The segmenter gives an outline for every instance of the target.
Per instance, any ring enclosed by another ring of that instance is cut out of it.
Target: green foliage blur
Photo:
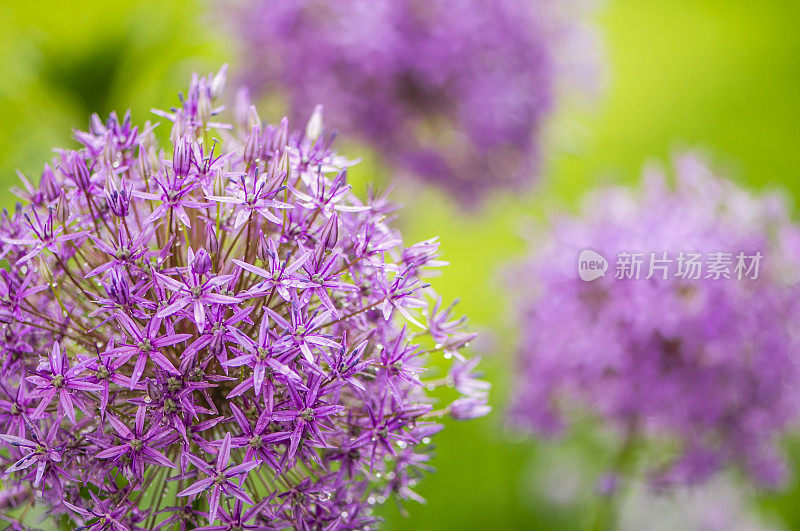
[[[436,439],[435,473],[427,477],[417,489],[429,502],[399,509],[390,501],[378,511],[387,518],[386,529],[581,529],[594,509],[591,497],[595,477],[611,459],[613,439],[580,435],[563,442],[535,444],[506,429],[502,416],[513,369],[514,326],[502,279],[503,265],[523,252],[528,228],[574,206],[585,191],[604,182],[635,183],[643,163],[654,159],[664,164],[679,148],[700,148],[730,177],[756,189],[779,186],[800,199],[797,158],[800,144],[800,2],[791,0],[605,0],[597,16],[608,62],[606,90],[591,103],[569,102],[547,131],[551,154],[538,186],[527,195],[499,196],[482,210],[460,212],[442,193],[400,185],[395,196],[409,205],[399,219],[408,243],[440,235],[444,257],[452,265],[433,283],[446,299],[458,298],[474,329],[484,334],[474,347],[484,352],[484,366],[493,386],[493,415],[478,421],[450,424]],[[16,169],[36,179],[55,146],[72,146],[71,129],[87,127],[89,113],[132,110],[136,124],[154,118],[149,108],[172,106],[194,70],[207,73],[224,62],[235,63],[229,30],[220,25],[211,5],[181,0],[148,0],[118,3],[94,0],[78,2],[8,0],[0,5],[0,190],[14,185]],[[783,493],[754,495],[760,512],[800,529],[800,444],[786,443],[797,464],[794,483]],[[358,188],[372,181],[387,184],[385,170],[369,155],[352,176]],[[11,207],[15,198],[3,193],[0,204]],[[347,154],[362,154],[356,146],[345,146]]]

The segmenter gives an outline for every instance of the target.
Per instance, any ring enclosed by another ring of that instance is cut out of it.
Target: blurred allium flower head
[[[541,0],[302,0],[290,2],[271,0],[245,0],[226,10],[233,14],[242,49],[242,78],[256,94],[283,92],[294,116],[306,116],[317,102],[322,102],[331,117],[330,123],[349,136],[372,145],[398,175],[416,177],[441,186],[464,202],[474,202],[503,187],[519,188],[531,182],[538,166],[542,128],[555,107],[557,85],[570,86],[573,92],[592,92],[598,78],[597,42],[586,21],[590,2]]]
[[[752,195],[714,174],[694,155],[676,158],[674,183],[658,170],[647,171],[639,192],[621,188],[605,188],[589,196],[580,217],[559,220],[514,276],[522,335],[518,351],[519,369],[510,417],[517,426],[552,434],[562,429],[569,411],[589,411],[627,436],[627,448],[654,441],[661,451],[644,465],[658,484],[701,482],[725,465],[737,464],[761,484],[778,484],[784,477],[784,461],[775,443],[798,417],[797,335],[800,319],[797,276],[800,271],[800,230],[792,223],[781,195]],[[708,278],[705,269],[699,279],[675,277],[676,268],[665,280],[660,272],[648,280],[647,260],[638,279],[615,279],[615,261],[620,252],[666,253],[675,261],[681,252],[732,253],[735,266],[737,253],[763,254],[758,278]],[[587,248],[598,252],[610,262],[606,275],[588,283],[578,277],[578,253]]]
[[[637,531],[643,529],[655,531],[670,531],[678,529],[698,531],[779,531],[785,527],[760,515],[752,503],[748,503],[748,491],[730,479],[722,476],[701,485],[683,486],[664,492],[655,492],[646,485],[637,482],[629,495],[622,500],[617,528],[621,531]]]
[[[206,526],[202,529],[362,528],[376,521],[369,506],[390,496],[415,499],[414,486],[428,465],[428,445],[441,417],[469,418],[486,412],[486,386],[475,379],[474,364],[458,352],[472,338],[422,278],[428,268],[440,266],[435,239],[407,247],[390,224],[392,207],[383,197],[357,198],[346,183],[348,162],[332,151],[318,109],[302,133],[291,133],[286,119],[276,126],[263,123],[252,106],[235,126],[220,122],[217,102],[225,82],[225,69],[215,76],[195,77],[179,108],[156,113],[173,123],[169,142],[160,146],[149,123],[140,129],[112,114],[105,123],[93,116],[89,132],[76,132],[80,150],[61,150],[43,172],[39,187],[25,181],[24,203],[2,217],[0,239],[5,268],[0,271],[0,316],[3,332],[0,385],[0,432],[6,487],[14,486],[15,505],[46,504],[51,514],[96,529],[143,529]],[[427,366],[430,358],[452,359],[454,376],[438,375]],[[451,384],[437,395],[438,405],[428,391]]]

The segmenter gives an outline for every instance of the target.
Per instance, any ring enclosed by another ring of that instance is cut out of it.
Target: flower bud
[[[192,272],[197,275],[201,276],[207,274],[211,270],[212,264],[210,255],[204,249],[200,249],[194,256],[191,266]]]
[[[255,106],[251,105],[248,110],[247,125],[248,130],[257,127],[261,128],[261,121],[258,113]]]
[[[70,216],[69,201],[64,190],[62,189],[56,203],[55,208],[55,216],[59,223],[63,225],[67,224]],[[51,208],[50,215],[52,219],[52,206]]]
[[[323,228],[319,236],[314,253],[314,264],[318,265],[321,264],[326,250],[332,248],[335,244],[338,238],[338,216],[334,213]]]
[[[255,126],[250,130],[243,152],[243,160],[248,166],[252,165],[257,157],[258,153],[260,130],[259,126]]]
[[[209,94],[205,90],[199,94],[198,101],[198,108],[197,112],[199,120],[204,124],[208,122],[211,116],[212,108],[211,99]]]
[[[228,65],[224,64],[214,76],[211,82],[210,91],[210,95],[213,100],[219,99],[224,91],[227,75]]]
[[[45,164],[45,166],[41,176],[40,189],[44,196],[48,201],[52,201],[59,197],[61,190],[61,186],[57,181],[53,171],[49,164]]]
[[[324,227],[319,240],[322,241],[324,245],[327,249],[332,249],[336,244],[338,240],[338,217],[336,213],[333,213]]]
[[[63,165],[62,170],[66,175],[74,181],[77,187],[83,190],[87,190],[91,185],[91,176],[85,160],[82,154],[76,151],[72,151],[62,158]]]
[[[246,87],[242,87],[236,92],[233,111],[235,123],[243,129],[248,129],[249,127],[250,110],[252,105],[249,95],[249,91]]]
[[[187,138],[183,138],[175,143],[175,146],[173,154],[173,170],[176,176],[184,177],[188,175],[191,169],[192,157],[192,146],[191,141]]]
[[[194,130],[193,125],[186,119],[182,120],[176,120],[174,123],[170,133],[170,138],[173,144],[176,145],[181,142],[182,139],[184,139],[193,134]]]
[[[214,224],[210,222],[206,223],[205,246],[209,250],[211,254],[215,254],[219,252],[219,241],[216,234],[216,228]]]
[[[110,131],[104,135],[105,137],[104,145],[100,159],[107,168],[113,168],[118,159],[118,153],[115,145],[114,132]]]
[[[323,119],[322,115],[323,105],[317,104],[306,126],[305,133],[307,139],[313,144],[323,133]]]
[[[152,172],[152,166],[149,155],[144,147],[140,145],[137,161],[137,165],[139,173],[139,177],[143,180],[147,180]]]
[[[145,122],[144,129],[139,138],[140,153],[143,149],[145,153],[150,153],[156,150],[157,146],[157,140],[154,133],[154,129],[159,124],[153,125],[149,120]]]
[[[281,121],[273,141],[272,151],[281,150],[279,151],[284,151],[284,149],[287,145],[289,140],[289,131],[288,118],[284,117]]]
[[[112,268],[109,273],[107,282],[104,287],[110,299],[122,306],[126,307],[130,305],[132,301],[130,291],[130,287],[126,273],[116,268]]]
[[[269,244],[270,240],[264,234],[263,230],[259,230],[257,256],[262,262],[266,263],[271,260],[275,260],[277,258],[272,251]]]

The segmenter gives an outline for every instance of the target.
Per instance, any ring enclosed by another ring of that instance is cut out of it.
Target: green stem
[[[589,528],[593,531],[609,531],[614,528],[616,521],[616,512],[619,499],[619,495],[622,490],[622,480],[627,472],[635,453],[635,447],[637,440],[637,419],[632,419],[628,426],[622,443],[612,462],[609,472],[616,475],[620,484],[616,485],[611,493],[602,496],[592,524]]]

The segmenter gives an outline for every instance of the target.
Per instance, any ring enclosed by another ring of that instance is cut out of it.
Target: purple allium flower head
[[[589,89],[596,77],[596,44],[583,19],[586,2],[557,2],[550,0],[366,0],[301,0],[297,1],[253,0],[230,6],[241,41],[243,68],[241,76],[255,94],[282,92],[290,105],[293,116],[307,117],[317,103],[322,102],[331,119],[327,122],[352,137],[372,145],[399,175],[407,175],[440,185],[463,202],[472,203],[501,187],[520,187],[532,181],[538,165],[542,128],[554,108],[558,84],[566,79],[583,91]]]
[[[44,503],[54,518],[67,518],[83,529],[189,529],[363,528],[376,522],[370,504],[388,497],[419,499],[412,489],[427,466],[429,437],[441,427],[436,421],[446,415],[461,419],[485,413],[488,385],[475,377],[475,363],[458,352],[473,336],[464,330],[463,319],[451,318],[424,277],[427,268],[439,265],[435,240],[406,248],[386,216],[392,209],[381,196],[362,202],[347,185],[348,161],[333,152],[318,109],[304,133],[290,133],[286,119],[277,126],[263,124],[252,107],[246,124],[234,127],[218,120],[222,108],[215,104],[224,84],[224,69],[214,77],[194,77],[179,107],[158,114],[173,123],[170,142],[159,146],[150,123],[139,129],[113,115],[104,123],[94,116],[89,131],[75,134],[83,148],[60,151],[53,164],[45,167],[39,189],[26,180],[17,209],[0,217],[0,256],[8,266],[0,271],[0,364],[0,435],[4,486],[19,503]],[[452,383],[427,365],[434,358],[458,360]],[[451,387],[431,397],[428,392],[439,386]]]
[[[714,174],[693,154],[677,157],[673,183],[659,170],[648,171],[638,193],[622,188],[605,188],[589,196],[581,217],[558,220],[524,265],[514,271],[514,288],[520,293],[518,310],[522,329],[516,390],[510,414],[513,424],[551,434],[564,427],[565,413],[580,409],[594,413],[605,423],[627,434],[626,448],[648,441],[670,445],[663,459],[648,463],[656,482],[699,483],[724,466],[738,465],[762,485],[781,482],[785,464],[776,441],[798,418],[798,334],[800,302],[798,287],[800,230],[792,222],[780,194],[754,196]],[[579,253],[589,248],[610,262],[604,276],[588,281],[579,278]],[[760,267],[739,278],[738,254],[751,257],[761,254]],[[640,275],[628,275],[628,265],[635,253],[643,253]],[[689,257],[706,267],[687,276]],[[673,263],[669,270],[649,267],[663,265],[664,252]],[[726,268],[713,267],[720,253],[728,260]]]

